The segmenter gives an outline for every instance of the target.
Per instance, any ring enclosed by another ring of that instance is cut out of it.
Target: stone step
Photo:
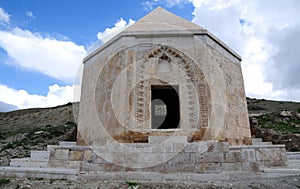
[[[187,137],[185,136],[149,136],[148,141],[149,139],[149,143],[162,143],[166,141],[174,143],[187,143]]]
[[[287,163],[287,167],[293,169],[299,168],[300,170],[300,160],[288,160]]]
[[[21,164],[27,162],[31,161],[30,160],[30,158],[14,158],[16,159],[11,159],[10,164],[10,166],[15,167],[19,167],[19,162]]]
[[[267,168],[263,169],[263,172],[266,173],[279,174],[294,175],[298,175],[300,174],[300,170],[298,167],[298,169],[282,168]]]
[[[63,141],[59,141],[59,146],[65,146],[63,147],[68,146],[76,146],[76,142]]]
[[[27,168],[21,167],[0,167],[0,177],[5,177],[5,178],[9,177],[14,178],[18,177],[19,178],[39,178],[56,179],[60,179],[77,180],[78,170],[78,169],[57,168],[35,168],[25,167]]]
[[[262,139],[263,138],[252,138],[252,144],[255,145],[259,143],[263,142]]]
[[[33,161],[29,159],[31,158],[24,158],[20,159],[11,159],[10,166],[12,167],[16,167],[33,168],[47,168],[48,166],[48,161]]]
[[[31,153],[30,160],[35,161],[47,161],[48,163],[50,156],[50,151],[31,151]]]
[[[300,152],[287,152],[287,158],[290,160],[300,160]]]
[[[272,145],[272,142],[264,142],[263,143],[262,138],[252,138],[252,144],[255,145]]]
[[[262,142],[260,143],[258,144],[260,145],[272,145],[272,142]]]

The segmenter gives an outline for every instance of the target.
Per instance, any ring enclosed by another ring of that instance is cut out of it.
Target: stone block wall
[[[284,145],[262,145],[240,146],[229,146],[228,142],[217,142],[213,141],[199,142],[187,142],[187,136],[149,136],[149,143],[118,143],[110,142],[105,146],[100,146],[92,148],[85,146],[49,146],[50,156],[49,167],[56,167],[77,168],[82,172],[90,173],[111,172],[153,172],[170,173],[174,172],[199,173],[218,173],[230,171],[247,171],[253,172],[260,171],[262,167],[284,166],[287,160],[286,153]]]

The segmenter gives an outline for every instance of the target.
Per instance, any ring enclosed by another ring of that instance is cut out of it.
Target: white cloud
[[[300,74],[296,74],[300,71],[299,57],[299,53],[296,52],[300,44],[299,40],[300,32],[299,28],[300,24],[300,11],[300,1],[294,0],[281,1],[277,0],[272,1],[260,0],[245,1],[237,0],[193,0],[194,10],[194,17],[193,22],[206,28],[231,47],[243,57],[242,65],[247,96],[270,99],[291,100],[300,101]]]
[[[10,21],[10,16],[4,9],[0,7],[0,23],[3,22],[7,23],[8,22]]]
[[[36,17],[32,14],[34,13],[30,10],[29,9],[26,13],[26,17],[27,16],[34,19]]]
[[[33,33],[27,30],[23,30],[19,28],[14,28],[13,30],[7,31],[0,31],[0,45],[7,53],[10,58],[14,60],[13,63],[18,66],[32,71],[37,71],[46,75],[65,81],[69,82],[73,80],[76,74],[78,68],[81,63],[84,56],[85,56],[86,52],[83,46],[80,46],[70,41],[63,41],[48,37],[44,37],[37,33]]]
[[[135,21],[131,19],[130,18],[128,24],[122,17],[120,20],[115,23],[114,27],[110,28],[106,28],[103,32],[98,32],[97,37],[98,39],[104,43],[108,41],[121,32],[127,27],[133,24]]]
[[[181,6],[188,3],[192,3],[192,0],[147,0],[149,1],[145,1],[141,3],[141,4],[146,11],[150,11],[154,9],[155,6],[162,5],[167,5],[165,6],[172,8],[170,7],[178,6],[180,7]]]
[[[14,105],[21,109],[39,107],[48,107],[60,105],[68,103],[68,102],[79,101],[78,97],[77,99],[73,98],[73,86],[60,86],[56,84],[49,86],[49,88],[48,92],[46,96],[30,94],[27,91],[23,90],[19,90],[13,89],[7,86],[0,84],[0,101],[4,102],[7,104]]]

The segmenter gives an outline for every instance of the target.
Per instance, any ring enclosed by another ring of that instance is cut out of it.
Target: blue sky
[[[268,0],[254,0],[245,5],[245,1],[231,0],[125,0],[45,0],[41,1],[35,0],[0,0],[0,103],[0,112],[13,108],[23,108],[53,106],[73,101],[73,83],[82,59],[91,45],[98,41],[105,41],[107,37],[114,34],[145,15],[158,5],[188,20],[205,27],[240,54],[243,58],[242,67],[244,75],[247,96],[269,99],[300,101],[300,77],[298,73],[300,70],[299,53],[295,52],[299,45],[300,21],[298,21],[300,5],[298,0],[289,0],[285,1],[275,0],[270,4]],[[293,43],[285,42],[294,38]],[[279,16],[278,10],[283,11]]]

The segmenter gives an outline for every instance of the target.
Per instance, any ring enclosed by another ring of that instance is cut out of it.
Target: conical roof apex
[[[132,25],[125,29],[126,32],[132,32],[153,31],[170,31],[197,30],[207,30],[195,24],[176,15],[166,10],[161,7],[158,7]]]

